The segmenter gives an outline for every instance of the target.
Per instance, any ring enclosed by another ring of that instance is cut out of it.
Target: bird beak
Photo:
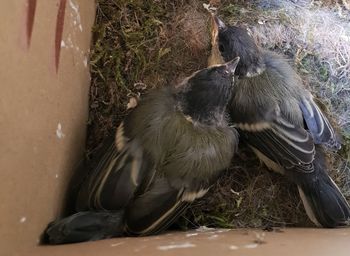
[[[211,31],[212,45],[216,43],[219,32],[220,31],[224,30],[226,27],[226,26],[222,20],[218,18],[215,14],[211,14]]]
[[[211,19],[211,28],[210,26],[211,34],[211,42],[212,46],[216,44],[219,30],[218,26],[215,20],[216,15],[212,14]]]
[[[218,65],[219,64],[223,64],[224,62],[218,47],[218,41],[219,27],[216,21],[217,17],[212,12],[211,17],[211,24],[210,28],[211,36],[211,53],[208,59],[208,66]],[[222,24],[224,24],[223,21]]]
[[[225,65],[227,70],[232,74],[234,74],[237,66],[239,62],[240,58],[241,57],[237,57],[232,60],[224,64]]]
[[[226,29],[226,25],[225,24],[221,19],[216,16],[213,16],[214,22],[215,22],[217,27],[219,31]]]

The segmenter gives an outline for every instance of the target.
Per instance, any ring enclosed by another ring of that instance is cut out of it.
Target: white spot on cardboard
[[[257,248],[258,244],[257,243],[254,243],[250,244],[244,245],[244,248],[251,249]]]
[[[65,135],[62,130],[62,126],[61,123],[58,123],[58,125],[56,131],[56,135],[59,139],[63,139],[65,136]]]
[[[119,242],[117,243],[109,245],[112,247],[116,247],[120,245],[125,244],[125,242]]]
[[[140,252],[141,250],[147,247],[148,246],[142,246],[139,248],[135,248],[134,251],[136,253]]]
[[[195,230],[198,232],[203,232],[212,231],[215,229],[213,228],[209,228],[205,226],[201,226],[197,229]]]
[[[86,55],[83,60],[83,63],[86,68],[88,64],[88,59]]]
[[[20,218],[20,223],[22,223],[26,222],[27,218],[24,216]]]
[[[216,234],[212,235],[207,238],[211,240],[214,239],[215,239],[219,236]]]
[[[56,180],[59,176],[58,174],[55,174],[55,175]]]
[[[83,31],[83,27],[82,27],[80,14],[79,7],[78,3],[74,3],[73,0],[70,0],[69,3],[69,4],[71,8],[74,12],[75,13],[75,17],[72,17],[76,19],[73,22],[73,23],[75,26],[78,25],[78,27],[81,32]]]
[[[222,233],[227,232],[233,229],[218,229],[220,230],[216,230],[215,233]]]
[[[66,43],[67,47],[72,48],[74,48],[74,45],[72,39],[71,34],[69,34],[67,40],[67,45]]]
[[[66,46],[65,42],[63,41],[65,40],[61,40],[61,48],[65,48]]]
[[[189,237],[196,236],[199,234],[197,233],[190,233],[185,235],[187,236],[185,237]]]
[[[189,242],[187,242],[185,243],[177,244],[173,243],[169,245],[159,246],[156,248],[159,250],[165,251],[175,249],[191,248],[196,247],[196,245]]]
[[[239,247],[235,245],[233,245],[229,246],[229,249],[232,250],[238,250],[239,248]]]

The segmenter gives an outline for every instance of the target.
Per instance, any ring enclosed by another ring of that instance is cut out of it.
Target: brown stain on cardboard
[[[56,73],[58,72],[60,56],[61,48],[61,43],[63,32],[64,24],[65,10],[67,0],[60,0],[57,16],[56,23],[55,42],[55,65]]]
[[[26,31],[27,45],[28,49],[30,46],[33,29],[34,22],[35,18],[35,14],[37,2],[37,0],[27,0],[27,12],[26,27]]]

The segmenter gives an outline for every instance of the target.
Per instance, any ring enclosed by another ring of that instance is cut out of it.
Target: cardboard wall
[[[0,1],[0,169],[0,255],[9,255],[35,246],[45,226],[59,214],[68,178],[81,156],[84,148],[86,123],[88,115],[88,95],[90,83],[88,61],[92,27],[95,11],[95,2],[91,0],[17,0],[13,1]]]

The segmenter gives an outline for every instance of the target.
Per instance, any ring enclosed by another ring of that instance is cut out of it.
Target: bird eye
[[[223,44],[219,44],[219,50],[220,52],[224,52],[224,48]]]

